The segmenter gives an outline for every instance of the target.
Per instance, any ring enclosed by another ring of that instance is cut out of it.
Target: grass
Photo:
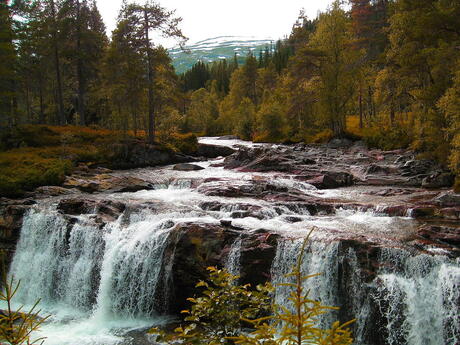
[[[114,152],[115,144],[119,149],[120,143],[138,141],[142,143],[144,138],[99,128],[66,126],[22,125],[0,133],[0,196],[13,197],[19,197],[39,186],[48,185],[59,185],[63,183],[66,175],[70,174],[75,166],[80,163],[96,164],[110,166],[110,160],[120,159]],[[167,145],[157,144],[158,149],[171,149],[189,154],[197,150],[197,137],[191,134],[174,134]]]

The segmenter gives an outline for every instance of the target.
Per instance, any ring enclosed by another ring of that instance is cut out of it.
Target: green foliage
[[[196,135],[192,133],[181,134],[179,133],[173,133],[169,138],[168,144],[172,146],[175,150],[185,154],[193,154],[197,152],[198,148],[198,141]]]
[[[11,197],[21,196],[25,191],[29,191],[39,186],[46,185],[59,185],[64,181],[65,175],[70,173],[72,168],[72,160],[56,157],[57,151],[45,151],[41,149],[17,149],[6,152],[0,152],[0,195]]]
[[[35,303],[32,308],[25,312],[22,311],[23,307],[19,307],[16,311],[12,309],[12,301],[20,286],[20,282],[15,283],[12,277],[9,281],[4,272],[2,282],[3,289],[0,295],[0,300],[6,302],[7,309],[2,311],[0,315],[0,341],[2,344],[19,345],[25,344],[28,345],[40,345],[44,343],[44,338],[31,339],[31,337],[33,332],[39,329],[42,324],[47,320],[49,316],[45,317],[39,317],[41,310],[37,309],[40,299]]]
[[[236,285],[237,276],[232,275],[225,270],[220,270],[214,267],[209,267],[209,282],[200,281],[196,286],[204,289],[200,297],[187,299],[193,304],[190,310],[185,310],[181,312],[186,314],[185,320],[189,324],[177,328],[175,337],[179,338],[186,344],[206,344],[213,345],[234,343],[228,338],[236,336],[241,332],[241,319],[251,319],[256,317],[271,310],[270,295],[272,288],[268,283],[264,285],[259,285],[256,290],[250,289],[250,285]],[[161,340],[168,340],[168,337],[163,334]],[[159,332],[155,328],[152,333]]]

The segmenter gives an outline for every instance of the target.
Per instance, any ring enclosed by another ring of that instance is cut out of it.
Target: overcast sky
[[[189,38],[191,43],[208,38],[219,36],[254,36],[258,38],[266,38],[277,39],[289,34],[301,8],[304,8],[309,18],[315,18],[319,10],[324,11],[332,0],[283,0],[279,1],[267,0],[158,0],[160,4],[168,9],[176,9],[176,14],[183,18],[182,29],[185,35]],[[106,24],[109,36],[114,28],[122,0],[98,0],[97,4]],[[171,45],[164,41],[163,45]]]

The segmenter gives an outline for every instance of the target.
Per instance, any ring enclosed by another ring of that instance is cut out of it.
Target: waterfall
[[[337,295],[338,267],[337,256],[338,242],[325,243],[317,241],[310,241],[306,247],[302,259],[302,264],[301,268],[303,276],[315,274],[321,275],[306,280],[302,283],[305,291],[309,291],[309,298],[320,301],[324,305],[329,306],[333,306],[337,305]],[[275,303],[287,307],[292,306],[289,300],[291,287],[279,286],[283,283],[294,283],[293,277],[285,278],[286,274],[292,272],[293,267],[296,263],[301,251],[303,240],[299,239],[294,240],[284,239],[278,243],[277,252],[272,265],[272,282],[276,288],[275,299]],[[331,311],[330,313],[323,314],[319,320],[322,327],[327,327],[335,318],[335,312]]]
[[[241,253],[242,239],[240,235],[234,242],[231,247],[229,252],[227,261],[226,262],[225,267],[229,273],[233,275],[238,276],[240,275],[240,259]]]
[[[377,290],[374,297],[382,305],[387,305],[386,317],[389,321],[386,326],[388,334],[388,344],[393,345],[404,343],[409,345],[424,344],[430,345],[455,344],[460,343],[460,314],[457,307],[460,300],[460,275],[459,260],[454,261],[445,256],[418,255],[412,257],[408,252],[398,249],[384,249],[381,256],[380,261],[388,263],[398,269],[382,268],[377,280]]]
[[[302,275],[321,273],[321,275],[306,280],[303,285],[305,289],[310,291],[309,297],[331,306],[341,306],[345,304],[351,310],[344,310],[345,314],[355,318],[354,333],[355,340],[358,345],[373,345],[372,333],[384,334],[385,344],[392,345],[429,345],[458,344],[460,340],[460,314],[457,307],[460,301],[460,276],[459,259],[454,260],[442,255],[412,254],[400,248],[384,248],[377,260],[380,267],[374,280],[369,283],[362,282],[361,269],[355,251],[351,248],[341,251],[338,242],[322,242],[311,240],[303,254]],[[272,265],[272,279],[276,287],[275,304],[289,306],[289,295],[290,287],[279,286],[280,283],[293,282],[292,278],[284,278],[296,262],[302,246],[302,240],[283,239],[278,243],[277,253]],[[337,312],[331,312],[319,319],[321,327],[327,327],[339,317]],[[345,260],[350,268],[339,281],[339,266],[343,267]],[[376,309],[371,311],[371,302]],[[371,319],[377,315],[378,319]]]
[[[41,211],[32,209],[24,218],[22,230],[10,271],[14,278],[21,281],[21,286],[16,295],[17,300],[24,304],[31,305],[40,298],[46,306],[58,304],[83,311],[90,311],[96,299],[95,293],[100,277],[100,263],[98,259],[103,254],[104,246],[101,230],[93,225],[89,225],[85,220],[68,219],[54,211],[47,209]]]
[[[20,240],[10,271],[16,280],[21,280],[21,287],[16,298],[22,303],[33,304],[39,297],[46,306],[59,305],[86,311],[94,311],[96,316],[115,314],[128,316],[155,315],[155,292],[162,266],[163,252],[167,242],[169,231],[174,223],[158,218],[154,215],[144,216],[137,219],[132,215],[128,225],[123,225],[121,218],[100,228],[85,216],[72,219],[68,219],[51,209],[38,210],[32,209],[25,217]]]

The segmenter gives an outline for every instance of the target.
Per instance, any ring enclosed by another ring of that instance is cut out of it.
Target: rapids
[[[117,172],[120,176],[135,176],[150,182],[155,188],[131,193],[103,193],[83,196],[89,199],[122,202],[128,207],[112,219],[96,223],[97,211],[70,217],[59,211],[58,206],[62,196],[43,199],[25,215],[19,240],[9,273],[21,282],[16,302],[30,307],[39,298],[43,316],[50,313],[51,317],[36,335],[47,337],[44,345],[101,345],[124,344],[140,345],[150,343],[142,331],[152,326],[166,323],[171,319],[167,314],[172,265],[165,253],[172,231],[177,224],[192,223],[219,225],[226,220],[242,234],[264,229],[279,236],[275,256],[271,265],[271,276],[274,284],[282,282],[297,257],[303,238],[312,228],[316,229],[304,255],[303,268],[305,274],[323,273],[305,282],[313,297],[328,305],[341,306],[341,310],[329,314],[320,322],[324,325],[338,318],[357,318],[354,333],[357,345],[389,344],[436,345],[460,343],[460,261],[444,250],[428,246],[422,253],[412,251],[399,244],[413,235],[420,223],[410,215],[390,216],[378,210],[397,201],[398,197],[385,198],[369,193],[380,188],[369,186],[355,186],[321,191],[310,184],[297,180],[290,174],[278,172],[247,172],[222,168],[222,158],[194,163],[206,169],[195,171],[178,171],[169,166]],[[219,190],[223,184],[240,188],[261,180],[327,202],[331,200],[372,202],[380,207],[368,208],[338,206],[331,212],[321,211],[314,214],[299,203],[272,201],[255,197],[205,194],[209,190]],[[367,277],[362,264],[361,254],[355,247],[346,245],[351,239],[364,238],[377,246],[375,276]],[[240,235],[235,238],[222,265],[234,274],[240,274],[242,249],[246,239]],[[201,138],[202,143],[224,145],[236,148],[253,144],[236,140],[218,140],[214,138]],[[286,304],[288,293],[285,288],[278,288],[275,298],[276,303]],[[375,322],[382,324],[381,331],[375,329]],[[382,313],[376,320],[376,310]]]

